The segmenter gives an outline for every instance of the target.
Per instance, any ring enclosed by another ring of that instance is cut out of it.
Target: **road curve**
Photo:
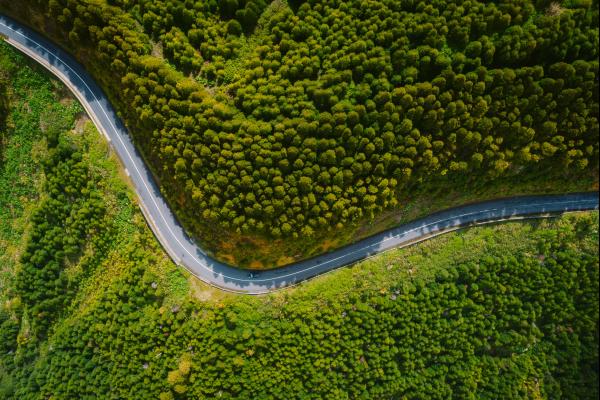
[[[153,232],[174,262],[184,267],[200,279],[223,290],[248,294],[262,294],[290,286],[340,267],[345,266],[395,247],[405,246],[464,226],[537,216],[546,216],[562,212],[598,209],[598,193],[582,193],[562,195],[517,197],[467,205],[443,211],[381,233],[324,255],[273,270],[261,272],[251,279],[248,271],[237,269],[212,259],[187,236],[168,206],[152,176],[132,142],[130,136],[100,88],[82,66],[65,52],[38,34],[11,19],[0,14],[0,34],[6,41],[44,66],[66,84],[80,101],[100,132],[104,134],[121,160],[132,182],[142,210]]]

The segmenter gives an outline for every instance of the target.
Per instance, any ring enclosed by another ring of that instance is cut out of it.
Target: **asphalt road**
[[[598,209],[598,193],[586,193],[546,196],[517,197],[467,205],[443,211],[384,232],[324,255],[274,270],[261,272],[256,277],[249,277],[249,272],[223,264],[211,258],[188,237],[169,208],[151,174],[134,146],[128,133],[102,91],[83,67],[64,51],[31,30],[0,14],[0,33],[11,44],[40,63],[66,84],[80,101],[97,127],[106,137],[120,158],[134,186],[143,212],[152,230],[171,258],[178,264],[186,268],[200,279],[223,290],[249,294],[262,294],[295,284],[393,248],[408,245],[464,226],[534,216],[541,216],[570,211]]]

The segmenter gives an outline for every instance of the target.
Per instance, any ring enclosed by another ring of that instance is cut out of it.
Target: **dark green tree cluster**
[[[31,216],[31,224],[27,244],[20,256],[20,266],[15,274],[14,285],[3,294],[17,300],[0,308],[0,397],[5,398],[13,389],[12,379],[5,383],[4,371],[14,369],[19,371],[39,356],[40,345],[50,334],[53,324],[66,314],[81,284],[95,269],[106,254],[109,245],[110,223],[105,217],[105,204],[81,151],[62,134],[58,135],[50,128],[47,133],[48,152],[44,162],[44,184],[42,189],[45,194]],[[68,268],[78,264],[81,268],[74,270]],[[21,370],[25,377],[27,371]]]
[[[156,279],[143,268],[145,261],[140,251],[131,251],[129,271],[80,316],[57,330],[42,359],[18,379],[14,398],[157,398],[164,399],[230,398],[293,399],[405,398],[422,399],[593,399],[598,397],[598,253],[576,249],[573,242],[593,234],[598,218],[581,221],[577,228],[544,229],[531,233],[537,236],[538,246],[505,255],[487,255],[482,258],[448,266],[429,280],[417,276],[381,291],[357,291],[347,297],[333,297],[318,305],[290,296],[283,305],[269,311],[257,309],[253,301],[229,303],[219,308],[190,300],[179,306],[164,305],[162,289],[152,284]],[[10,327],[0,331],[13,344]]]
[[[43,14],[49,25],[48,32],[75,52],[108,90],[186,228],[215,250],[223,233],[295,238],[355,224],[398,205],[398,198],[430,183],[459,190],[475,181],[492,185],[497,178],[520,179],[526,175],[558,170],[580,175],[598,167],[598,5],[596,0],[563,3],[523,0],[508,2],[455,1],[361,1],[315,0],[293,3],[271,15],[250,54],[244,54],[241,76],[213,94],[188,75],[196,73],[217,85],[224,82],[224,64],[239,55],[239,22],[245,30],[266,5],[261,1],[112,0],[109,4],[79,0],[28,1],[17,7],[9,0],[0,0],[2,7],[22,16]],[[172,67],[153,51],[153,41],[160,41]]]
[[[33,227],[30,234],[30,242],[21,256],[22,267],[16,278],[16,290],[29,313],[35,330],[45,336],[48,327],[65,308],[69,304],[78,282],[82,277],[66,276],[65,266],[73,263],[80,258],[87,242],[94,236],[105,229],[101,218],[104,213],[104,204],[96,188],[96,183],[91,177],[86,165],[82,160],[82,154],[74,149],[68,142],[59,139],[54,142],[49,138],[50,154],[45,167],[46,180],[44,190],[49,194],[32,216]],[[102,250],[97,245],[95,251]]]
[[[198,73],[206,60],[203,73],[211,82],[216,79],[211,72],[214,66],[210,64],[220,58],[229,59],[236,57],[240,45],[238,38],[244,31],[250,34],[267,5],[265,0],[225,0],[216,2],[172,0],[158,2],[149,0],[113,0],[108,3],[128,9],[139,21],[153,38],[163,44],[165,57],[187,73]]]

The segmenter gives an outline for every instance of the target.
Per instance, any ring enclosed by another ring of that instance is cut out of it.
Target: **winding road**
[[[0,34],[9,43],[41,64],[66,84],[79,100],[100,132],[104,134],[121,160],[138,196],[140,207],[155,235],[175,263],[184,267],[200,279],[220,289],[247,294],[262,294],[295,284],[393,248],[412,244],[465,226],[523,218],[546,216],[564,212],[598,209],[598,193],[583,193],[560,195],[517,197],[467,205],[443,211],[381,233],[324,255],[273,270],[261,272],[250,278],[249,272],[226,265],[211,258],[188,237],[168,206],[152,176],[135,147],[126,129],[100,88],[82,66],[68,54],[35,32],[7,17],[0,15]]]

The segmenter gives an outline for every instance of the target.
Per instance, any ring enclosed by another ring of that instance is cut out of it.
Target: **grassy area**
[[[45,155],[45,140],[43,129],[49,129],[51,124],[55,126],[71,126],[77,114],[81,112],[80,106],[72,101],[61,102],[55,93],[58,85],[45,75],[23,66],[29,63],[26,58],[15,51],[8,45],[0,40],[0,68],[7,77],[10,106],[6,122],[3,161],[0,165],[0,301],[6,293],[6,286],[11,277],[24,243],[31,213],[40,197],[43,180],[41,165]]]
[[[475,262],[488,256],[497,257],[508,254],[523,254],[529,257],[538,257],[540,242],[549,235],[558,234],[565,236],[573,235],[579,230],[576,241],[564,245],[583,253],[598,254],[598,212],[593,212],[577,212],[547,219],[536,219],[513,222],[496,223],[456,231],[430,239],[402,249],[393,249],[350,266],[338,269],[287,289],[275,292],[265,296],[251,297],[224,294],[218,298],[217,305],[234,305],[239,304],[268,313],[288,304],[303,303],[312,309],[327,305],[336,298],[346,298],[354,293],[370,292],[384,294],[388,292],[390,285],[417,280],[430,281],[449,266]],[[193,299],[197,293],[192,285],[190,294]]]
[[[352,240],[358,240],[384,230],[445,209],[465,204],[505,197],[531,195],[554,194],[593,191],[598,191],[598,171],[593,171],[583,175],[573,176],[563,171],[527,174],[518,179],[510,178],[499,179],[494,186],[486,185],[478,185],[476,180],[472,179],[468,184],[452,190],[435,188],[435,183],[421,190],[417,189],[414,197],[409,197],[400,200],[401,208],[389,210],[371,221],[367,221],[358,229],[353,232]]]
[[[308,299],[331,299],[339,296],[343,297],[357,291],[386,291],[391,282],[404,282],[416,279],[429,281],[449,266],[474,262],[487,256],[498,257],[508,254],[524,254],[530,257],[537,257],[541,251],[538,247],[542,239],[548,235],[558,232],[563,235],[573,234],[577,229],[581,229],[576,241],[565,245],[584,253],[598,253],[598,212],[571,213],[557,218],[493,224],[457,231],[431,239],[403,249],[394,249],[354,265],[314,279],[294,289],[295,295]],[[288,297],[284,292],[273,297]]]
[[[157,244],[148,228],[136,203],[135,197],[124,176],[118,160],[105,141],[82,112],[81,106],[67,93],[62,85],[48,76],[46,72],[3,42],[0,42],[0,67],[10,78],[9,96],[10,104],[5,133],[7,138],[4,153],[4,161],[0,166],[0,273],[0,300],[9,293],[8,288],[18,267],[20,256],[29,239],[28,233],[31,223],[31,216],[46,194],[43,189],[45,178],[42,167],[48,156],[47,137],[62,135],[83,153],[83,161],[89,168],[92,179],[96,180],[107,210],[106,219],[111,221],[111,240],[108,253],[99,258],[86,253],[76,264],[68,266],[67,273],[76,277],[93,257],[99,269],[82,285],[81,298],[90,299],[126,267],[122,261],[127,258],[127,251],[142,242],[156,258],[152,266],[161,278],[163,286],[177,298],[188,293],[188,277],[171,263]]]

